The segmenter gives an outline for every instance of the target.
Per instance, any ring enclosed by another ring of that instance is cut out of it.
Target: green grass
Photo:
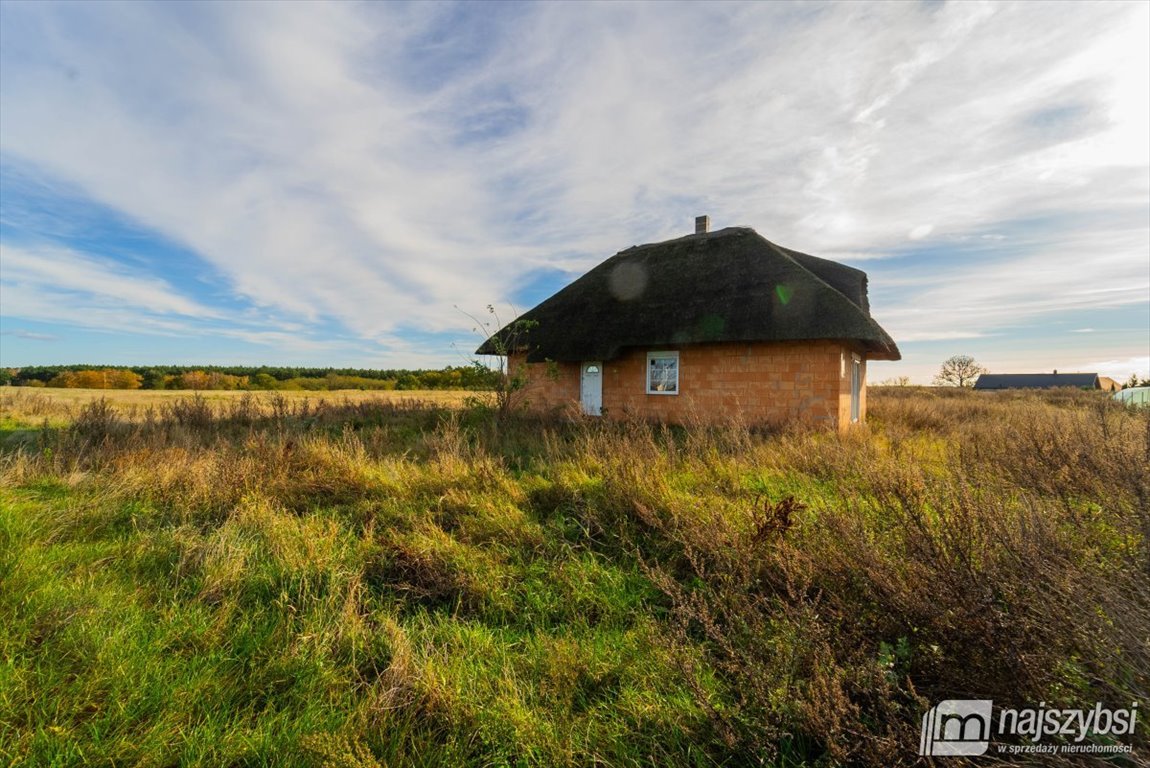
[[[1150,421],[1085,395],[1012,398],[871,391],[872,428],[845,437],[802,430],[762,436],[742,430],[665,430],[638,424],[493,423],[486,416],[412,405],[356,403],[262,411],[192,402],[157,420],[88,405],[69,426],[43,424],[44,413],[9,412],[4,420],[32,434],[4,442],[0,503],[0,763],[36,765],[571,765],[908,765],[914,762],[919,716],[939,698],[989,697],[1001,703],[1127,706],[1150,690],[1150,546]],[[1146,750],[1145,724],[1134,739]]]

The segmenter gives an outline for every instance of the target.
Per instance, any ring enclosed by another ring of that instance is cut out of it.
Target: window
[[[673,395],[678,394],[679,372],[679,354],[676,350],[667,352],[648,352],[647,357],[647,394],[654,394]]]

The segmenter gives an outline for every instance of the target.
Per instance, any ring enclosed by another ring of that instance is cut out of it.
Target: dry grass
[[[248,398],[264,404],[280,397],[292,404],[302,401],[336,403],[417,403],[461,408],[470,398],[482,397],[484,393],[449,390],[417,390],[395,391],[335,390],[321,393],[289,390],[269,392],[209,390],[197,393],[180,390],[121,390],[5,387],[0,389],[0,417],[20,418],[29,416],[70,420],[85,406],[94,401],[105,400],[115,410],[130,419],[142,418],[149,408],[158,411],[166,406],[195,396],[214,406],[224,406]]]
[[[1150,682],[1150,414],[1131,412],[1090,393],[1007,395],[872,389],[871,426],[847,436],[799,429],[764,435],[742,427],[673,429],[637,424],[494,422],[487,411],[380,401],[182,399],[141,413],[96,400],[71,414],[69,427],[40,429],[42,401],[21,401],[0,456],[5,510],[0,518],[0,757],[62,765],[89,762],[318,765],[909,765],[915,762],[919,718],[927,706],[943,698],[992,698],[1001,705],[1082,707],[1146,705]],[[1135,749],[1150,741],[1143,719]]]

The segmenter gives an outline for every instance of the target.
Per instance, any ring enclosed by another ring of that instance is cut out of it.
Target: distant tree
[[[275,389],[278,383],[274,376],[267,373],[261,372],[255,374],[251,379],[251,384],[252,388],[262,390],[270,390]]]
[[[881,382],[879,386],[906,387],[910,386],[911,381],[909,376],[900,376],[886,379]]]
[[[934,383],[938,385],[947,386],[968,387],[972,386],[979,375],[989,372],[986,368],[978,364],[973,357],[966,355],[955,355],[944,361],[938,373],[934,378]]]
[[[105,388],[122,389],[140,389],[143,380],[141,376],[133,371],[124,369],[120,370],[113,370],[109,369],[106,373],[106,384]]]
[[[133,371],[126,369],[109,369],[89,369],[74,371],[63,370],[51,378],[48,383],[49,387],[100,389],[136,389],[141,387],[142,377]]]
[[[201,370],[186,371],[176,378],[176,386],[180,389],[205,390],[210,388],[210,379],[207,373]]]
[[[208,373],[208,389],[217,390],[230,390],[243,389],[247,387],[249,382],[247,376],[239,376],[215,371]]]
[[[1150,386],[1150,378],[1140,380],[1137,373],[1131,373],[1130,377],[1122,384],[1123,388],[1141,387]]]
[[[0,369],[0,386],[5,386],[10,384],[13,378],[13,372],[9,369]]]
[[[162,390],[166,388],[167,384],[167,377],[162,371],[155,369],[148,369],[143,377],[143,388],[153,390]]]
[[[70,371],[63,371],[49,380],[48,385],[52,387],[61,388],[74,388],[82,386],[78,383],[76,374]]]

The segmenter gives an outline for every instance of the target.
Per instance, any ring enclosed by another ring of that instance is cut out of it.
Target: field
[[[198,397],[215,406],[223,406],[247,399],[267,403],[279,396],[291,403],[303,401],[396,403],[415,402],[422,404],[455,406],[462,405],[468,397],[484,394],[455,390],[428,390],[388,391],[342,390],[319,392],[284,390],[271,393],[230,390],[207,390],[197,393],[180,390],[143,390],[44,388],[12,388],[0,395],[0,403],[6,413],[49,414],[62,423],[70,423],[79,409],[95,400],[103,399],[127,419],[141,418],[148,407],[159,408],[172,402]]]
[[[160,394],[4,389],[0,403],[0,764],[34,765],[633,766],[895,766],[916,764],[922,712],[941,699],[994,699],[996,706],[1074,708],[1148,706],[1150,684],[1150,413],[1127,410],[1094,393],[1004,394],[906,388],[870,389],[870,425],[847,436],[800,428],[776,430],[503,420],[461,395],[378,393],[191,398]],[[1087,737],[1094,744],[1132,744],[1135,753],[1095,764],[1135,766],[1150,756],[1150,716],[1142,712],[1135,735]],[[993,765],[1002,758],[987,755],[966,764]]]

